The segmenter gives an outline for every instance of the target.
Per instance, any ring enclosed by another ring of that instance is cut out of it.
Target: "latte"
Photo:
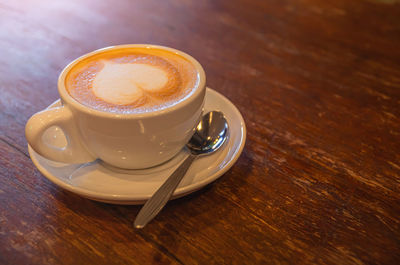
[[[170,107],[190,96],[198,85],[199,79],[199,74],[193,64],[183,57],[175,53],[161,49],[131,48],[122,48],[117,50],[107,51],[89,57],[76,64],[67,75],[65,83],[69,95],[82,104],[101,111],[117,113],[141,113],[154,111]]]

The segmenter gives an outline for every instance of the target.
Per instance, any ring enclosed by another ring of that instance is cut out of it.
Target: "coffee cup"
[[[193,134],[195,128],[201,117],[204,103],[206,78],[202,66],[191,56],[181,51],[163,46],[141,44],[110,46],[109,47],[91,52],[71,62],[61,73],[58,80],[58,91],[62,102],[62,106],[43,110],[33,115],[28,121],[26,127],[26,137],[29,144],[38,154],[50,160],[67,163],[84,163],[99,159],[112,166],[125,169],[142,169],[159,165],[175,156],[185,145]],[[61,128],[67,140],[67,145],[62,148],[50,145],[43,137],[45,131],[54,126]]]

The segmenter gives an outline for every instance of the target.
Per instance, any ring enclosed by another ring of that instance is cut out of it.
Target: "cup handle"
[[[96,159],[87,150],[81,143],[82,139],[75,123],[72,111],[66,106],[62,106],[44,110],[33,115],[27,122],[25,129],[26,138],[29,144],[37,153],[46,158],[54,161],[68,163],[84,163],[92,161]],[[67,140],[67,147],[59,148],[51,145],[43,141],[43,133],[52,126],[57,126],[61,128]]]

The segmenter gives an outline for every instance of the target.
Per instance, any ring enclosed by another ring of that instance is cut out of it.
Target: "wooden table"
[[[0,264],[326,264],[400,264],[400,2],[395,0],[364,1],[286,0],[130,1],[67,0],[63,1],[2,1],[0,8]],[[246,146],[237,163],[217,181],[192,195],[173,201],[143,230],[132,229],[132,223],[139,210],[140,206],[118,206],[94,202],[61,189],[46,179],[35,167],[29,157],[24,132],[25,123],[32,114],[44,108],[58,98],[56,84],[59,73],[67,63],[85,53],[106,46],[126,43],[151,43],[169,46],[188,52],[201,62],[207,73],[208,85],[230,99],[243,114],[248,129]]]

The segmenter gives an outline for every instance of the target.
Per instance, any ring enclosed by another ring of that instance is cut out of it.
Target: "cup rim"
[[[145,118],[163,115],[186,106],[192,102],[205,90],[206,78],[204,70],[200,63],[194,58],[185,52],[165,46],[150,44],[124,44],[122,45],[114,45],[92,51],[81,56],[75,59],[66,66],[61,72],[58,78],[58,89],[61,99],[78,110],[85,113],[96,116],[121,119],[132,118]],[[129,113],[107,112],[88,107],[74,99],[67,91],[65,84],[66,77],[70,70],[79,62],[87,58],[100,53],[116,49],[122,49],[125,48],[136,48],[159,49],[165,50],[174,53],[183,57],[191,62],[198,72],[199,76],[199,80],[195,89],[186,99],[175,104],[162,109],[148,112],[138,113]]]

